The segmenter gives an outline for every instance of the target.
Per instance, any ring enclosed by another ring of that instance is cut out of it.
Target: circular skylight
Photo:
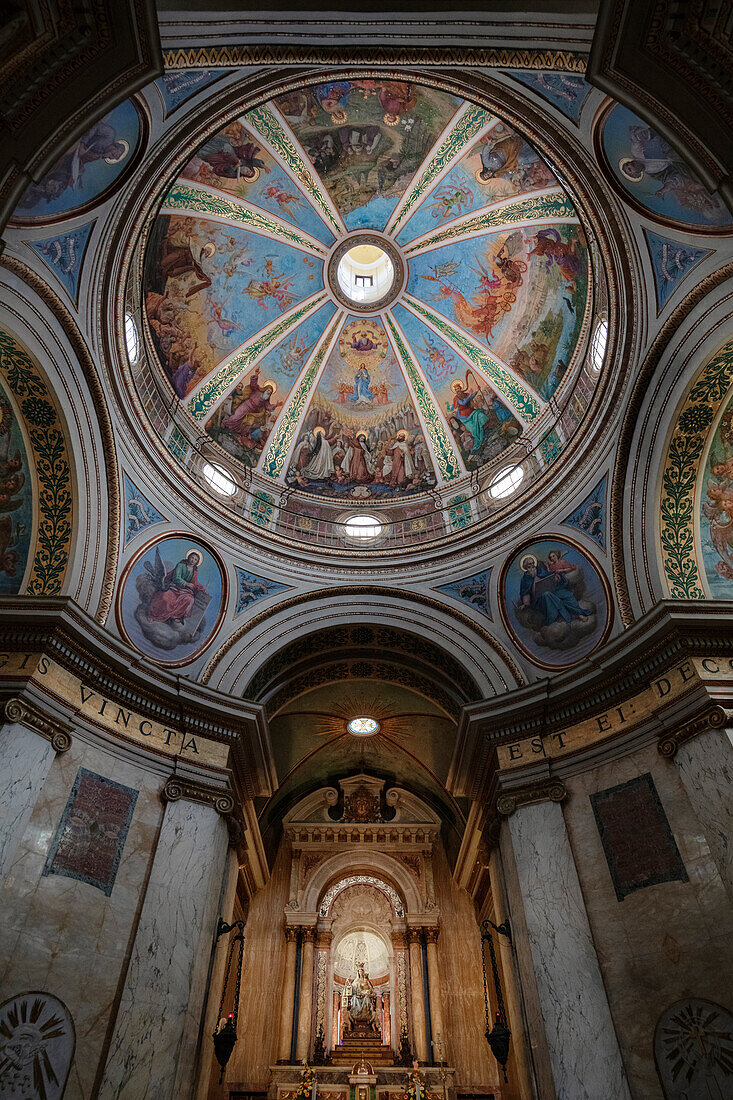
[[[236,483],[222,466],[206,462],[203,466],[203,473],[210,487],[216,492],[224,496],[232,496],[237,492],[237,487]]]
[[[375,302],[386,295],[391,288],[395,277],[394,265],[385,251],[377,245],[362,243],[354,246],[340,258],[337,268],[337,276],[340,287],[345,296],[357,304],[365,304]]]
[[[352,719],[347,723],[347,729],[352,735],[359,736],[371,736],[377,733],[379,729],[379,724],[374,718],[366,716],[360,716]]]
[[[492,498],[497,499],[502,499],[511,496],[517,489],[523,480],[524,476],[524,471],[522,466],[515,466],[505,468],[498,473],[492,480],[489,486],[489,493]]]
[[[383,523],[373,515],[363,514],[358,514],[350,517],[344,521],[343,529],[345,534],[351,539],[366,540],[371,540],[377,538],[383,530]]]
[[[599,320],[596,326],[591,343],[590,355],[592,368],[596,373],[600,372],[604,362],[608,338],[608,320],[604,317]]]

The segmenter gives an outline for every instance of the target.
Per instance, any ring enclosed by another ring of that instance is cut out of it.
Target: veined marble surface
[[[158,1100],[185,1100],[193,1095],[195,1058],[209,963],[221,898],[228,842],[225,821],[209,806],[181,800],[167,805],[130,961],[99,1096],[101,1100],[139,1100],[143,1097],[154,1097]]]
[[[733,747],[727,732],[722,729],[711,729],[681,746],[676,755],[675,760],[692,805],[703,828],[708,845],[728,894],[733,901]]]
[[[597,1100],[601,1097],[630,1100],[630,1094],[563,816],[559,803],[544,802],[521,807],[508,818],[526,917],[529,940],[543,1014],[558,1100]]]
[[[50,743],[35,732],[18,723],[7,723],[0,728],[0,768],[3,779],[0,789],[0,883],[4,878],[13,861],[15,854],[51,765],[55,753]]]

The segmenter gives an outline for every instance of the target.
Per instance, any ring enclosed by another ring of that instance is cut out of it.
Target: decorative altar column
[[[286,1063],[290,1062],[291,1054],[295,982],[295,969],[298,928],[287,926],[285,930],[286,949],[285,958],[285,967],[281,1006],[280,1037],[278,1052],[278,1061]]]
[[[731,805],[730,792],[733,781],[733,749],[728,731],[724,728],[710,728],[679,744],[674,737],[664,738],[659,744],[659,751],[665,756],[674,760],[726,890],[733,901],[733,846],[729,841],[733,830],[733,809]]]
[[[311,1021],[313,977],[314,943],[316,932],[315,928],[303,928],[301,963],[300,1000],[296,1054],[298,1062],[308,1058],[311,1032]]]
[[[425,1013],[423,989],[421,937],[422,929],[418,928],[410,928],[408,932],[410,964],[410,974],[412,998],[412,1012],[414,1032],[414,1038],[417,1060],[423,1063],[427,1062],[427,1046],[425,1022]]]
[[[498,812],[507,816],[526,920],[531,954],[544,1019],[556,1094],[576,1100],[593,1100],[604,1095],[619,1100],[630,1100],[630,1094],[565,823],[560,801],[566,796],[565,787],[556,780],[544,790],[528,789],[500,796],[497,805]]]
[[[433,1043],[434,1047],[434,1056],[440,1060],[437,1045],[439,1038],[445,1043],[445,1034],[443,1028],[442,999],[437,947],[439,931],[438,927],[427,927],[425,931],[427,948],[428,982]]]
[[[134,941],[98,1100],[135,1100],[146,1095],[161,1100],[190,1100],[195,1086],[194,1069],[227,857],[228,831],[223,816],[235,808],[230,793],[171,777],[162,793],[167,804]]]
[[[61,726],[52,723],[39,713],[31,712],[29,705],[19,699],[10,699],[5,708],[6,715],[13,720],[0,727],[0,768],[3,777],[2,790],[0,794],[0,881],[4,878],[11,866],[17,849],[49,771],[56,752],[66,751],[70,747],[71,738]]]

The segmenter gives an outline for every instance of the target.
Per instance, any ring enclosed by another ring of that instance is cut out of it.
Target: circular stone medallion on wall
[[[149,543],[128,563],[118,590],[116,613],[121,632],[133,646],[158,663],[173,666],[190,663],[211,643],[221,624],[226,604],[227,584],[225,572],[217,557],[199,540],[188,534],[163,534]]]
[[[499,587],[500,610],[506,627],[524,654],[539,667],[552,670],[569,666],[581,660],[606,639],[612,623],[612,607],[608,582],[600,568],[589,554],[564,536],[542,536],[523,545],[508,560],[503,569]]]

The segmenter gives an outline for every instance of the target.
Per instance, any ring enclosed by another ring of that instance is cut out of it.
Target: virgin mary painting
[[[132,642],[147,655],[165,663],[182,663],[194,656],[210,641],[219,625],[224,581],[221,569],[208,551],[184,538],[164,538],[135,559],[123,587],[120,606],[121,624]]]

